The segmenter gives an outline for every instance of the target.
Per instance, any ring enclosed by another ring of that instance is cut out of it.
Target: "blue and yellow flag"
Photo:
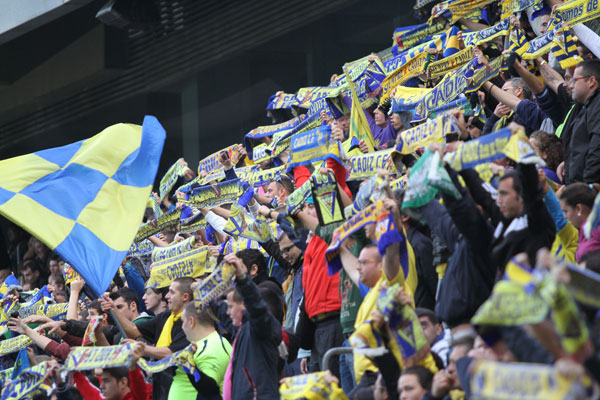
[[[92,138],[68,145],[0,161],[0,214],[27,230],[77,270],[96,293],[102,293],[108,286],[130,246],[143,218],[147,200],[154,182],[165,138],[165,131],[155,117],[146,116],[142,126],[127,124],[113,125]]]

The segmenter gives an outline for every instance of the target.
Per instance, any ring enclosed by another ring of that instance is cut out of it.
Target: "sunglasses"
[[[275,182],[281,182],[279,183],[287,182],[292,183],[293,181],[286,175],[278,175],[272,180]]]

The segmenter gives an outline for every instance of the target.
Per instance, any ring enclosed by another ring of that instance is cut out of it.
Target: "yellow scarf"
[[[514,114],[514,111],[511,111],[510,113],[504,116],[500,117],[498,121],[494,124],[493,129],[494,132],[502,128],[506,127],[509,123]]]
[[[181,313],[177,314],[171,313],[164,325],[158,340],[155,347],[167,347],[171,344],[172,340],[171,333],[174,323],[181,318]]]
[[[458,390],[451,390],[449,394],[451,399],[454,400],[463,400],[465,399],[465,395],[464,391]]]

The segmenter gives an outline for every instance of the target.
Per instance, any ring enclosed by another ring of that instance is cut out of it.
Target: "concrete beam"
[[[60,17],[93,1],[94,0],[21,0],[17,1],[11,0],[0,0],[0,44],[5,43],[51,21]]]

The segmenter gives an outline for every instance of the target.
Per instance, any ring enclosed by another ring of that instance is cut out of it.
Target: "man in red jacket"
[[[95,386],[80,372],[74,373],[73,377],[77,388],[85,400],[88,400],[147,400],[151,400],[152,391],[151,387],[147,384],[141,371],[137,366],[137,362],[144,352],[144,347],[140,344],[134,347],[133,352],[133,359],[130,367],[108,368],[104,369],[100,378],[100,390]]]
[[[328,247],[328,242],[332,239],[321,228],[314,206],[314,202],[308,201],[304,211],[300,211],[295,215],[313,234],[304,253],[302,284],[304,292],[304,313],[312,322],[314,329],[309,370],[312,372],[329,369],[339,378],[339,361],[337,357],[333,358],[331,364],[326,366],[322,363],[324,355],[329,348],[341,346],[344,341],[344,337],[340,321],[341,297],[339,290],[339,273],[329,276],[325,253]],[[346,199],[350,205],[351,193],[346,184],[346,172],[345,167],[335,160],[331,158],[326,161],[327,169],[322,169],[321,173],[333,172],[342,198],[342,203]],[[310,178],[311,174],[306,166],[298,166],[293,169],[297,187],[299,187]],[[301,369],[307,372],[306,361],[302,361]],[[308,331],[303,333],[309,335]]]

